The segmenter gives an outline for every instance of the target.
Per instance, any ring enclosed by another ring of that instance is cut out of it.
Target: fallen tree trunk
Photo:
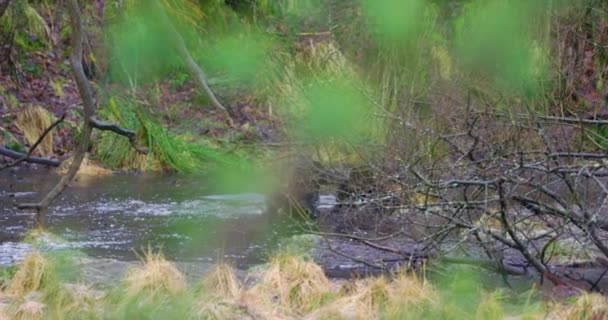
[[[61,163],[60,161],[53,159],[45,158],[34,156],[30,156],[24,161],[26,162],[58,167]],[[21,153],[4,147],[0,147],[0,155],[17,160],[20,159],[25,158],[28,154]]]
[[[4,150],[0,150],[0,154],[13,158],[14,160],[0,167],[0,171],[1,170],[14,166],[22,162],[35,162],[48,165],[59,166],[60,162],[59,161],[43,158],[39,158],[33,159],[32,154],[35,150],[42,142],[45,137],[58,125],[65,120],[65,114],[64,114],[47,128],[45,130],[40,136],[37,140],[30,148],[26,154],[22,154],[9,149],[1,148]],[[1,153],[4,151],[4,154]]]

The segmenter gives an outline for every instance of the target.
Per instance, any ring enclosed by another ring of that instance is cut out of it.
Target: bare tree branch
[[[70,60],[72,69],[81,98],[83,102],[84,117],[81,140],[66,175],[64,175],[54,188],[50,190],[40,202],[36,203],[24,203],[17,206],[21,209],[37,209],[36,222],[39,227],[44,227],[45,215],[49,205],[67,186],[70,181],[74,178],[86,153],[91,135],[92,128],[90,120],[94,115],[95,109],[95,105],[92,91],[84,72],[82,64],[83,40],[84,36],[80,10],[78,6],[77,0],[69,0],[67,4],[70,15],[70,22],[72,33],[71,39],[72,43],[72,50]]]
[[[154,0],[149,2],[157,14],[159,19],[165,27],[171,39],[176,50],[185,63],[188,70],[200,88],[206,93],[214,107],[224,112],[229,121],[233,121],[226,107],[223,106],[209,86],[207,81],[207,77],[205,73],[191,55],[182,36],[177,30],[165,12],[158,0]]]
[[[130,143],[134,149],[143,154],[146,154],[150,151],[146,148],[138,144],[136,133],[135,131],[123,128],[115,124],[98,120],[94,115],[89,120],[92,127],[104,131],[110,131],[128,138]]]
[[[45,130],[37,140],[31,147],[27,153],[17,158],[13,161],[6,164],[2,166],[0,166],[0,170],[6,169],[6,168],[14,166],[24,161],[27,162],[32,162],[46,164],[55,164],[59,165],[59,161],[49,159],[41,158],[32,159],[31,155],[39,145],[42,141],[48,134],[48,133],[65,119],[65,113],[60,118],[53,123],[47,128]],[[2,153],[2,150],[0,150],[0,154],[12,157],[11,155],[20,154],[15,152],[13,153]]]
[[[26,160],[22,160],[27,162],[45,165],[57,167],[62,163],[57,160],[33,156],[29,156]],[[4,147],[0,147],[0,155],[14,159],[18,160],[27,156],[27,154],[21,153]],[[1,167],[0,170],[4,169],[6,167]],[[5,166],[7,167],[13,166],[9,164],[9,165]]]

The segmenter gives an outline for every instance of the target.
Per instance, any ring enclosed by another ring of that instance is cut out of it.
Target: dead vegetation
[[[26,257],[20,265],[18,270],[11,280],[4,293],[16,297],[23,297],[31,292],[40,291],[52,285],[55,285],[54,280],[52,277],[53,273],[52,267],[47,260],[39,252],[33,252]]]
[[[148,249],[143,258],[143,266],[131,269],[126,276],[125,280],[127,296],[137,296],[145,293],[154,295],[159,294],[177,295],[183,292],[186,288],[186,282],[185,278],[173,264],[165,259],[161,253],[155,253]]]
[[[123,281],[113,290],[103,292],[85,285],[54,282],[46,279],[55,279],[52,262],[36,251],[27,257],[0,296],[0,319],[97,319],[102,318],[121,319],[135,316],[157,315],[162,317],[190,319],[424,319],[577,319],[605,319],[608,315],[608,303],[605,297],[595,294],[582,294],[570,303],[558,302],[539,304],[531,313],[527,307],[511,308],[512,314],[507,311],[498,293],[480,293],[476,301],[472,301],[473,309],[467,309],[451,300],[446,293],[421,276],[406,272],[339,283],[328,280],[318,266],[304,258],[282,254],[275,257],[257,273],[249,273],[252,278],[244,281],[238,277],[233,267],[224,263],[214,266],[198,285],[188,286],[184,275],[160,254],[147,251],[142,266],[130,270]]]
[[[578,320],[591,319],[604,319],[608,318],[608,302],[604,296],[599,294],[584,294],[579,297],[569,306],[557,306],[554,312],[549,315],[548,319]]]
[[[53,115],[45,109],[39,106],[29,106],[19,110],[16,117],[15,126],[20,130],[24,137],[26,142],[31,146],[35,144],[37,140],[41,137],[47,128],[51,126]],[[53,154],[53,142],[52,133],[48,133],[43,139],[38,148],[39,153],[44,156],[49,156]]]
[[[263,274],[260,282],[251,289],[247,294],[253,299],[259,301],[259,306],[272,301],[277,308],[283,308],[286,310],[293,310],[300,314],[304,313],[320,305],[324,297],[330,290],[330,284],[321,267],[312,262],[303,260],[302,258],[291,256],[284,254],[280,254],[271,260],[268,268]]]
[[[88,153],[83,160],[79,168],[77,173],[77,177],[93,177],[103,176],[107,175],[112,174],[112,170],[103,167],[95,161],[90,159]],[[62,162],[60,166],[56,170],[58,173],[63,175],[67,173],[70,166],[73,160],[73,157],[70,157]]]

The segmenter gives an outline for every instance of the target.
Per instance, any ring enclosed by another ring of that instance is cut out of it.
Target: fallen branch
[[[599,119],[595,119],[591,118],[592,119],[584,118],[559,117],[549,116],[538,116],[539,119],[544,120],[548,122],[563,123],[570,124],[574,124],[597,125],[608,125],[608,120]]]
[[[34,156],[30,156],[25,160],[21,160],[27,162],[57,167],[62,163],[57,160],[39,157]],[[27,156],[26,154],[15,151],[4,147],[0,147],[0,155],[14,159],[20,159]],[[1,170],[13,165],[6,165],[0,169]]]
[[[346,234],[329,234],[329,236],[340,237],[360,242],[364,245],[380,251],[394,254],[402,257],[399,261],[414,261],[420,259],[425,260],[429,260],[440,263],[467,265],[473,266],[505,275],[523,275],[528,274],[527,265],[516,263],[511,263],[503,261],[499,261],[465,258],[458,258],[443,256],[437,256],[434,254],[429,254],[409,252],[396,248],[377,244],[368,239]],[[381,269],[386,269],[385,266],[370,263],[361,258],[354,258],[344,254],[331,247],[331,241],[327,238],[328,235],[321,232],[316,234],[321,235],[327,244],[329,250],[335,253],[351,259],[358,262],[362,262],[369,266]]]
[[[89,120],[92,127],[103,131],[110,131],[128,138],[132,147],[139,152],[143,154],[146,154],[150,151],[138,144],[137,139],[136,133],[135,131],[123,128],[115,124],[99,120],[93,115]]]
[[[57,120],[47,128],[32,146],[26,154],[19,153],[5,148],[0,148],[0,154],[14,159],[16,159],[0,167],[0,171],[1,170],[14,166],[24,161],[36,163],[57,166],[61,165],[59,161],[44,158],[34,157],[31,156],[33,152],[47,135],[53,129],[65,119],[65,113]]]

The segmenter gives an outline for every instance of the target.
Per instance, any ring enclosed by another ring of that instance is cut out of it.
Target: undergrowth
[[[94,155],[96,159],[114,169],[141,170],[172,170],[180,172],[196,172],[204,170],[208,164],[237,164],[237,160],[208,141],[204,144],[190,142],[185,139],[170,132],[151,116],[140,109],[136,104],[126,100],[120,100],[120,106],[111,99],[108,104],[107,108],[102,109],[100,113],[108,119],[128,128],[136,130],[138,143],[148,150],[147,154],[140,153],[131,145],[128,139],[110,132],[102,132],[99,136]]]
[[[569,302],[552,302],[542,303],[528,300],[517,307],[509,306],[501,291],[487,292],[480,289],[479,281],[465,273],[457,272],[451,275],[447,282],[431,282],[423,276],[403,271],[391,275],[344,281],[334,281],[327,278],[320,267],[308,259],[280,252],[267,264],[251,272],[244,278],[230,264],[218,263],[198,281],[187,279],[172,262],[166,261],[162,254],[148,250],[143,256],[140,264],[131,268],[120,282],[104,292],[77,279],[66,279],[60,273],[72,272],[76,266],[62,263],[50,253],[31,252],[14,271],[1,292],[0,319],[252,319],[491,319],[519,318],[524,319],[599,319],[608,316],[608,302],[601,295],[583,294]]]

